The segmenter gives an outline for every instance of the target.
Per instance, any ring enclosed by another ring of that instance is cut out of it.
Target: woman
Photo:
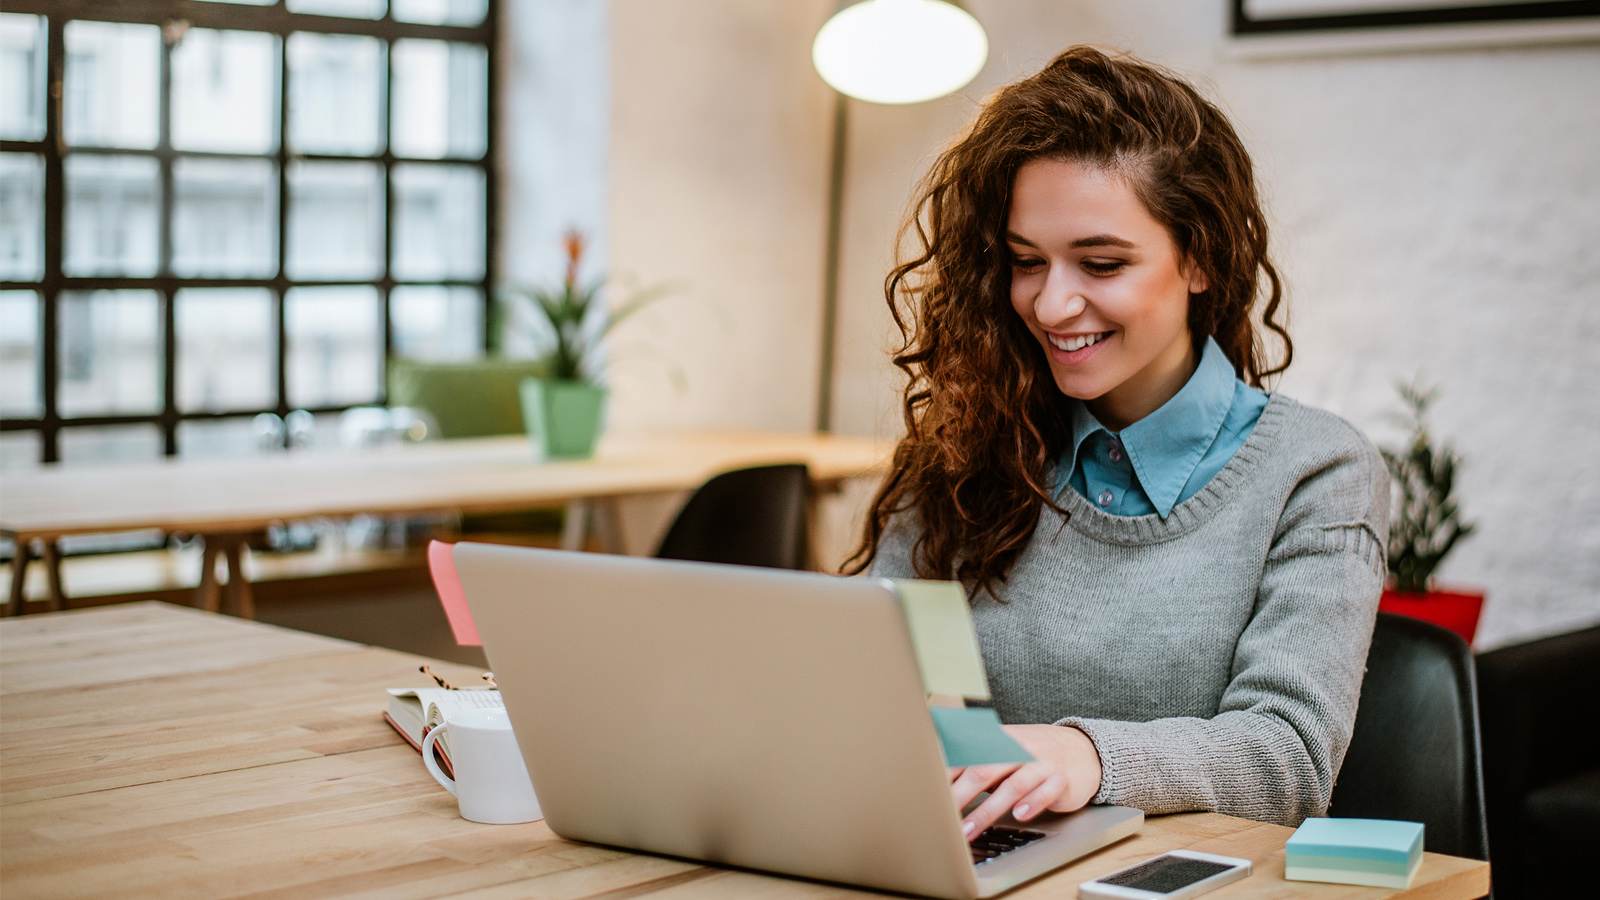
[[[908,223],[920,251],[892,271],[885,289],[906,342],[894,360],[911,378],[904,397],[905,435],[872,510],[853,568],[881,576],[960,579],[968,588],[996,710],[1036,762],[952,771],[957,805],[993,791],[962,823],[972,837],[1008,811],[1021,820],[1098,801],[1135,806],[1151,813],[1204,809],[1289,825],[1324,812],[1349,738],[1384,572],[1389,487],[1382,460],[1357,430],[1340,419],[1260,388],[1288,365],[1292,345],[1278,318],[1281,295],[1247,153],[1223,114],[1178,78],[1140,62],[1079,46],[990,98],[970,129],[933,164]],[[1269,362],[1262,330],[1282,339],[1282,363]]]

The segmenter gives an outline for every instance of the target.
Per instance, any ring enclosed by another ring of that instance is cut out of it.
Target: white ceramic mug
[[[461,816],[472,821],[490,824],[530,823],[543,817],[506,711],[498,708],[473,708],[452,713],[442,725],[430,731],[422,743],[423,760],[436,780],[457,797]],[[449,752],[456,779],[452,779],[441,770],[434,756],[434,743],[447,729],[449,736]]]

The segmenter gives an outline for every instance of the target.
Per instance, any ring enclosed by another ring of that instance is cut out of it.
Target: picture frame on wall
[[[1422,26],[1549,23],[1600,17],[1600,0],[1422,0],[1232,0],[1230,31],[1234,36],[1303,34],[1315,32],[1376,30]]]

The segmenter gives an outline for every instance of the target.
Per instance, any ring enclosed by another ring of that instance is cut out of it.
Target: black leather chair
[[[1484,766],[1494,894],[1500,900],[1593,896],[1596,890],[1592,866],[1600,845],[1600,626],[1482,653],[1477,659],[1484,747]]]
[[[689,498],[666,534],[655,556],[659,558],[748,565],[787,569],[805,569],[807,560],[808,500],[810,481],[806,465],[793,464],[748,468],[719,474],[705,483]]]
[[[1379,612],[1359,702],[1352,741],[1332,794],[1330,817],[1395,819],[1425,823],[1425,850],[1488,860],[1480,754],[1475,673],[1472,655],[1460,637],[1444,628],[1406,617]]]

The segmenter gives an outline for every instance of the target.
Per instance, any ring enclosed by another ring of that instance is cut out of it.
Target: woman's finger
[[[982,803],[966,817],[963,823],[963,833],[969,840],[983,832],[1011,810],[1014,804],[1031,792],[1047,779],[1049,772],[1044,766],[1029,764],[1019,768],[994,789]]]
[[[972,800],[985,791],[989,790],[1019,768],[1016,764],[969,766],[952,782],[952,793],[957,809],[964,809]]]
[[[1012,806],[1012,814],[1019,821],[1029,820],[1058,801],[1066,792],[1069,785],[1067,778],[1060,774],[1052,774]]]

